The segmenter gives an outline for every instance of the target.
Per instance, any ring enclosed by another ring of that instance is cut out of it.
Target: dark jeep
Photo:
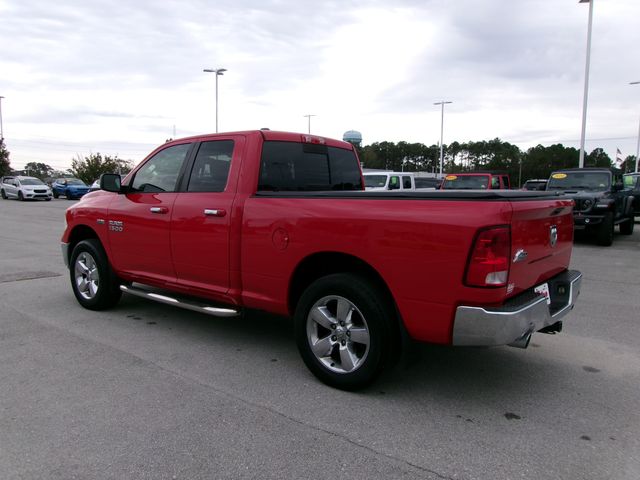
[[[640,173],[636,172],[634,173],[628,173],[623,176],[623,181],[625,189],[630,189],[634,198],[633,204],[634,216],[640,216]]]
[[[549,179],[546,189],[550,191],[560,191],[574,199],[575,203],[574,212],[574,225],[576,230],[585,230],[594,234],[598,245],[609,246],[613,243],[614,226],[619,225],[621,234],[629,235],[633,233],[634,225],[634,214],[632,209],[633,197],[630,189],[624,189],[620,176],[606,168],[581,168],[579,169],[566,169],[553,172]]]

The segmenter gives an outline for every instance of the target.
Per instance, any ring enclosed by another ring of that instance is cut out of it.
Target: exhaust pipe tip
[[[517,339],[513,342],[508,345],[510,346],[525,349],[527,348],[530,342],[532,335],[531,333],[527,333],[521,337]]]

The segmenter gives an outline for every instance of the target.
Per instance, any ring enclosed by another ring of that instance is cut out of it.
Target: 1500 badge
[[[111,231],[118,232],[122,232],[124,229],[124,225],[122,221],[109,220],[109,230]]]

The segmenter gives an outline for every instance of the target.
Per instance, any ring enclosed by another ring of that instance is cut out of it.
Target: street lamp
[[[215,130],[218,134],[218,76],[224,75],[222,74],[228,70],[224,68],[219,68],[217,69],[204,69],[203,72],[211,73],[215,73],[215,114],[216,126]]]
[[[434,105],[441,105],[441,127],[440,150],[440,177],[442,177],[443,173],[443,134],[444,112],[444,105],[446,104],[450,104],[453,102],[449,101],[442,101],[438,102],[435,102]]]
[[[588,29],[587,36],[586,64],[585,67],[585,76],[583,100],[583,108],[580,145],[579,162],[579,168],[584,168],[584,150],[586,126],[587,103],[588,95],[589,74],[590,62],[591,38],[593,10],[593,4],[594,0],[579,0],[579,3],[589,3]]]
[[[316,116],[318,115],[310,114],[305,115],[303,116],[308,118],[308,132],[310,135],[311,131],[310,127],[311,123],[311,117]]]
[[[638,172],[639,158],[638,158],[640,154],[640,120],[639,123],[638,139],[637,143],[636,156],[635,170],[636,174]],[[640,84],[640,81],[633,81],[635,82],[630,82],[630,85],[635,85]]]
[[[4,96],[0,96],[0,140],[3,140],[4,138],[3,132],[2,113],[2,99],[6,98]]]

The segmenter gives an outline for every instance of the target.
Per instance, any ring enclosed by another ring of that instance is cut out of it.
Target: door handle
[[[222,209],[204,209],[204,215],[207,216],[223,217],[226,216],[226,210]]]
[[[160,214],[165,214],[168,212],[168,208],[164,207],[151,207],[150,210],[151,213]]]

